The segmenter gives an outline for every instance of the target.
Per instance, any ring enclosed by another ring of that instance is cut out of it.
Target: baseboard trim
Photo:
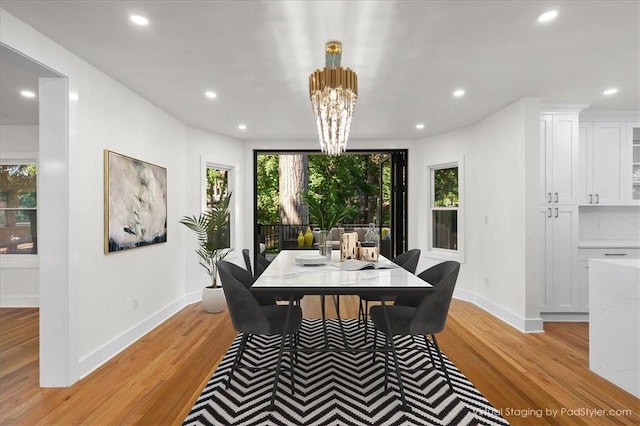
[[[470,291],[462,289],[456,289],[454,293],[454,297],[474,304],[485,311],[511,326],[524,333],[539,333],[544,332],[542,318],[523,318],[499,305]]]
[[[194,304],[192,303],[200,302],[202,299],[202,290],[201,290],[193,292],[189,293],[188,293],[184,296],[186,304],[187,305]]]
[[[128,330],[104,345],[92,353],[80,359],[78,365],[78,375],[77,380],[82,379],[132,344],[141,338],[146,334],[171,317],[190,303],[187,300],[187,294],[179,299],[161,309],[132,327]]]
[[[541,316],[544,322],[589,322],[589,313],[541,313]]]
[[[39,308],[39,296],[0,296],[0,308]]]

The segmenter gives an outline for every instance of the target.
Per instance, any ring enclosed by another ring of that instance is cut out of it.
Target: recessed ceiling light
[[[558,11],[558,10],[553,9],[555,10],[550,10],[543,13],[538,16],[537,21],[541,23],[544,23],[549,22],[553,20],[557,17],[559,12]]]
[[[205,94],[206,97],[212,99],[216,98],[217,96],[217,94],[215,92],[211,91],[206,91]]]
[[[609,95],[617,94],[618,90],[617,88],[610,88],[603,91],[603,94],[608,96]]]
[[[23,90],[19,93],[24,97],[29,98],[33,98],[37,95],[32,91],[28,90]]]
[[[149,20],[145,17],[140,15],[130,15],[130,20],[135,24],[141,26],[146,26],[149,24]]]
[[[453,96],[457,97],[461,97],[465,95],[465,91],[462,89],[458,89],[453,92]]]
[[[76,93],[69,93],[69,99],[75,101],[79,100],[79,95]]]
[[[420,129],[418,130],[424,129],[425,125],[421,123],[415,125],[416,129]]]
[[[248,127],[244,124],[239,124],[238,127],[239,130],[246,130],[247,128]]]

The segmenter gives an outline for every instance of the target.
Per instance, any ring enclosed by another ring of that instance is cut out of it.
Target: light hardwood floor
[[[0,309],[0,424],[39,425],[81,424],[86,425],[139,424],[150,425],[181,424],[205,384],[235,336],[227,314],[207,314],[199,303],[188,306],[91,374],[71,387],[60,389],[39,389],[38,384],[38,309]],[[588,325],[580,323],[546,323],[544,334],[523,334],[469,303],[453,300],[445,331],[438,336],[441,348],[489,400],[514,425],[556,424],[565,425],[621,424],[640,425],[640,401],[588,370]],[[306,296],[302,301],[306,317],[317,317],[319,313],[319,298]],[[342,317],[357,317],[356,298],[341,298]]]

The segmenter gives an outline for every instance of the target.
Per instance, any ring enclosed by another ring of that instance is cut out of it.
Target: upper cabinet
[[[629,142],[629,149],[628,154],[631,161],[631,195],[630,204],[640,205],[640,122],[629,122],[627,128],[627,138]],[[624,187],[628,188],[628,184]]]
[[[578,192],[578,205],[625,205],[629,196],[626,176],[627,166],[627,122],[610,122],[581,122],[579,126],[579,133]]]
[[[569,113],[567,114],[542,114],[540,121],[540,163],[543,169],[540,178],[540,204],[566,205],[574,205],[578,202],[576,194],[578,175],[578,113]]]

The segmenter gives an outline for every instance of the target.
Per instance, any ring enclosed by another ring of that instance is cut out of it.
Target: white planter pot
[[[226,302],[222,287],[214,288],[206,288],[206,286],[203,290],[202,299],[203,304],[208,313],[218,313],[223,311],[226,306]]]

